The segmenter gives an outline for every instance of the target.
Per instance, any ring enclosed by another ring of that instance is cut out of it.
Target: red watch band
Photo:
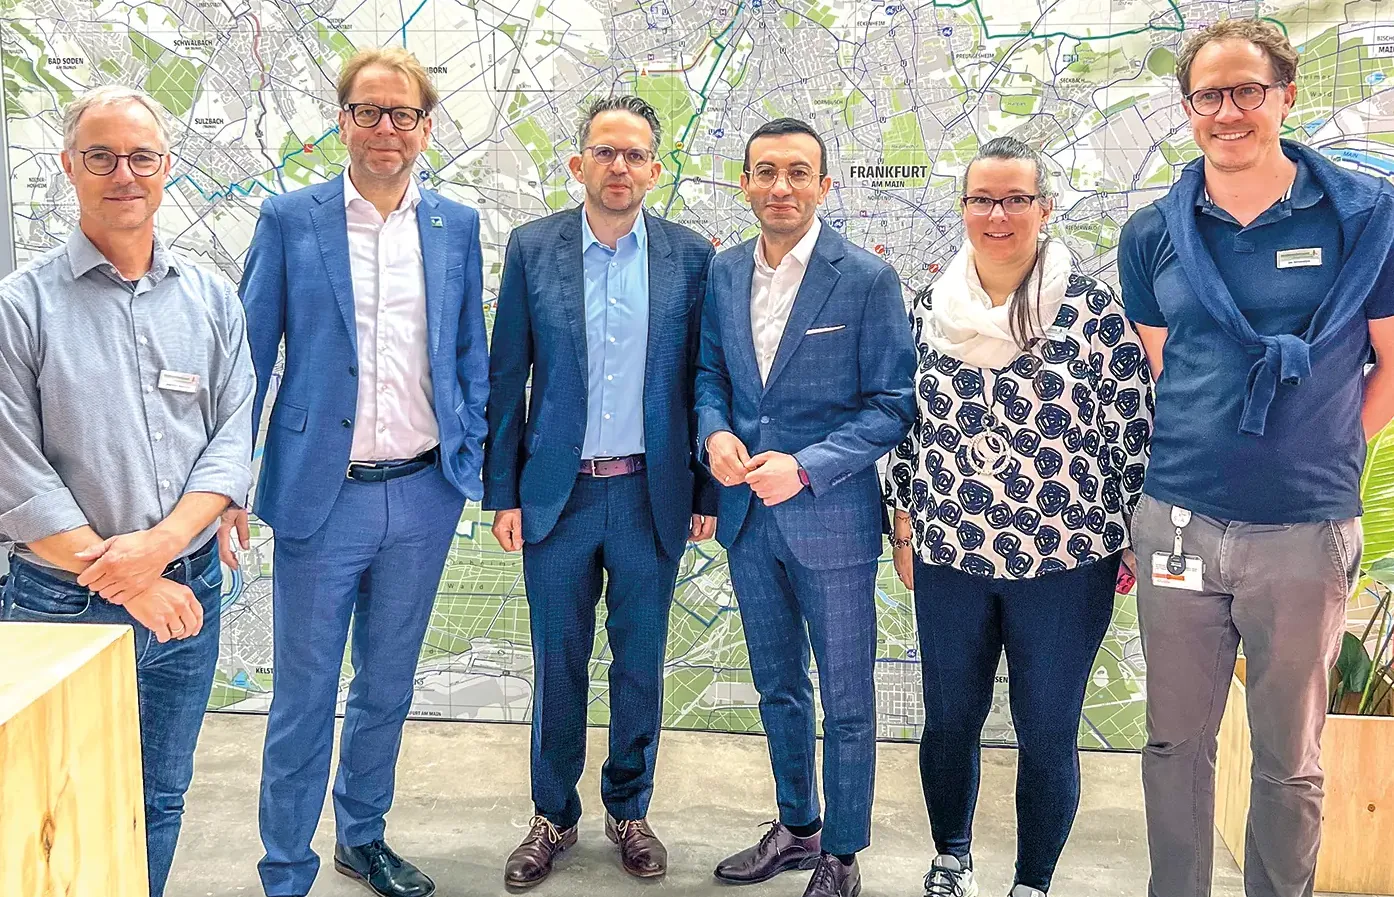
[[[798,468],[798,475],[801,483],[806,487],[811,485],[807,471],[800,465]]]

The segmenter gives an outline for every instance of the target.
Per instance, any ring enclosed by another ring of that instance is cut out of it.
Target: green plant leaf
[[[1341,649],[1335,667],[1339,674],[1345,691],[1358,693],[1363,692],[1368,682],[1373,663],[1364,645],[1353,633],[1347,632],[1343,634]]]
[[[1366,577],[1388,587],[1394,587],[1394,556],[1386,556],[1369,563]]]
[[[1361,480],[1361,498],[1364,509],[1362,520],[1364,547],[1362,565],[1373,574],[1374,566],[1387,559],[1394,551],[1394,427],[1387,427],[1369,443],[1365,468]],[[1394,563],[1382,574],[1394,580]]]

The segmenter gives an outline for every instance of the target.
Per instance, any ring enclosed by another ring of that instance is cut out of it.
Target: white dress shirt
[[[350,459],[356,461],[410,460],[439,443],[439,430],[433,406],[423,261],[416,212],[421,195],[413,178],[399,206],[384,220],[376,208],[360,194],[347,171],[343,179],[359,364],[357,407]]]
[[[780,262],[777,268],[772,268],[766,260],[764,235],[758,239],[754,254],[754,269],[751,292],[751,320],[755,351],[763,384],[767,379],[773,364],[793,305],[822,227],[816,215],[808,232]]]

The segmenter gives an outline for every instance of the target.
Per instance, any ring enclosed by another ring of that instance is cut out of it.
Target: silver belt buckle
[[[601,474],[598,467],[600,463],[618,460],[616,457],[612,457],[594,458],[590,459],[592,467],[591,476],[598,478],[612,478],[615,474]]]

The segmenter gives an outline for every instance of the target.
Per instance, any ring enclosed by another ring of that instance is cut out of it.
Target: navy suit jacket
[[[589,388],[581,212],[578,206],[515,228],[507,247],[492,339],[483,507],[491,510],[521,509],[524,541],[535,543],[546,537],[558,520],[577,478],[586,429]],[[648,346],[645,365],[643,425],[648,486],[657,540],[671,558],[683,552],[693,513],[716,514],[716,498],[708,475],[694,460],[692,387],[707,266],[713,254],[712,244],[689,228],[647,214],[649,286]],[[531,399],[524,390],[531,372]]]
[[[286,344],[285,363],[266,435],[254,511],[280,535],[306,539],[324,524],[347,476],[358,393],[358,350],[342,175],[328,182],[270,198],[263,203],[240,286],[257,380],[252,427],[257,429],[282,338]],[[467,499],[482,497],[481,467],[488,385],[487,345],[482,306],[482,264],[477,211],[423,188],[417,214],[424,270],[434,408],[439,430],[442,469],[446,477]]]
[[[766,450],[793,454],[807,473],[811,485],[773,509],[777,523],[798,562],[811,569],[830,569],[872,562],[882,554],[883,516],[880,480],[874,464],[903,440],[916,416],[913,388],[915,352],[898,276],[888,264],[850,243],[824,222],[765,384],[761,383],[750,318],[755,239],[718,254],[712,264],[704,307],[696,392],[699,446],[704,460],[706,438],[724,429],[739,437],[753,456]],[[748,485],[720,487],[719,542],[729,548],[741,529],[754,494]]]

